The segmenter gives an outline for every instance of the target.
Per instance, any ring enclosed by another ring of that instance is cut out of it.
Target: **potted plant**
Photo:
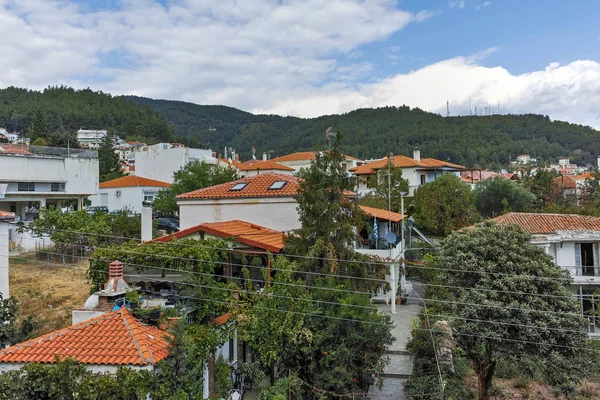
[[[137,290],[135,288],[130,290],[126,293],[125,299],[127,303],[128,301],[130,309],[135,309],[137,308],[140,296]]]

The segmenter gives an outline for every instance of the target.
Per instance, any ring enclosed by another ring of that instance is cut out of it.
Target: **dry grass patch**
[[[85,301],[89,296],[89,286],[85,276],[88,263],[64,267],[66,266],[52,266],[43,264],[11,262],[9,274],[10,290],[11,295],[15,296],[19,302],[19,319],[23,319],[30,315],[34,316],[38,325],[37,335],[45,334],[71,325],[71,311],[75,308],[82,307]]]

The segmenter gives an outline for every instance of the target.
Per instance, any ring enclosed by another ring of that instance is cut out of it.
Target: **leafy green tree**
[[[30,138],[33,142],[37,139],[43,139],[47,141],[49,136],[46,114],[42,109],[37,109],[31,121]]]
[[[524,186],[516,182],[500,177],[480,181],[475,188],[477,210],[484,217],[493,218],[504,213],[512,211],[517,212],[524,212],[531,211],[535,205],[536,197]]]
[[[174,214],[179,210],[176,201],[176,197],[181,194],[203,188],[232,181],[238,178],[236,171],[232,168],[228,168],[217,166],[211,166],[205,163],[196,161],[196,162],[189,163],[173,174],[174,181],[171,187],[159,191],[154,202],[154,208],[158,211],[168,214]]]
[[[536,203],[538,209],[543,209],[551,205],[557,201],[557,195],[556,186],[554,182],[555,178],[559,176],[557,172],[538,169],[535,174],[528,175],[524,179],[524,183],[535,196],[537,200]]]
[[[440,270],[441,280],[447,286],[437,295],[445,300],[444,312],[454,317],[451,322],[458,345],[464,350],[466,357],[472,361],[479,383],[479,399],[486,400],[490,398],[490,390],[498,358],[502,357],[527,369],[522,360],[532,358],[551,385],[571,385],[591,373],[590,352],[585,349],[588,339],[586,325],[578,305],[568,288],[572,280],[568,272],[555,265],[551,257],[541,248],[530,243],[531,236],[516,225],[501,226],[489,220],[463,233],[454,233],[443,241],[432,265]]]
[[[119,156],[115,153],[112,141],[109,135],[106,135],[103,142],[98,149],[99,170],[100,182],[104,182],[110,180],[124,176],[120,169]]]
[[[27,340],[36,328],[36,323],[31,315],[18,326],[16,321],[19,304],[18,303],[14,296],[6,299],[4,299],[2,293],[0,293],[0,349]]]
[[[413,200],[414,214],[418,225],[432,234],[442,236],[447,235],[456,230],[473,223],[477,218],[477,212],[474,205],[475,201],[474,195],[468,185],[461,182],[459,178],[451,174],[443,174],[441,177],[420,187],[415,191]]]

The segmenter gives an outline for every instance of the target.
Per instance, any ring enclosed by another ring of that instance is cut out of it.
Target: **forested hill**
[[[272,157],[294,151],[319,149],[324,145],[324,130],[330,126],[344,133],[343,149],[346,153],[361,158],[380,157],[389,153],[411,155],[414,147],[420,147],[422,156],[438,158],[473,167],[499,168],[507,166],[509,159],[514,160],[518,154],[530,154],[543,161],[552,161],[559,157],[572,157],[575,163],[596,165],[596,158],[600,153],[600,132],[588,127],[560,121],[552,121],[547,117],[539,115],[506,115],[445,117],[404,106],[357,110],[341,115],[332,115],[309,119],[268,115],[256,115],[226,106],[204,106],[191,103],[135,97],[127,97],[136,103],[150,106],[168,121],[178,135],[196,138],[203,144],[208,144],[221,153],[225,145],[233,147],[245,157],[249,156],[252,144],[256,146],[258,155],[265,151],[272,151]]]
[[[157,112],[148,107],[136,104],[121,97],[114,97],[109,94],[90,90],[78,90],[62,87],[50,87],[42,91],[35,91],[11,87],[0,89],[0,127],[5,127],[10,131],[16,130],[25,132],[31,139],[42,138],[49,145],[66,147],[68,139],[71,145],[75,144],[76,132],[79,128],[89,129],[107,129],[110,134],[117,134],[124,138],[145,140],[149,142],[172,141],[176,138],[171,127]]]

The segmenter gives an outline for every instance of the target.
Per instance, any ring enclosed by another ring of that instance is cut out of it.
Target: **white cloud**
[[[455,7],[463,9],[465,5],[465,0],[449,0],[448,3],[449,7],[451,8],[455,8]]]
[[[0,38],[4,56],[0,58],[0,88],[11,85],[39,89],[49,85],[65,84],[108,91],[114,94],[131,94],[196,102],[202,104],[225,104],[248,110],[289,115],[312,116],[350,111],[355,108],[405,104],[436,112],[442,112],[448,99],[452,114],[467,114],[469,97],[474,106],[496,105],[499,100],[503,112],[538,112],[557,118],[600,127],[600,64],[594,61],[576,61],[564,66],[553,64],[543,70],[514,76],[502,67],[487,68],[479,64],[494,48],[466,57],[458,57],[438,62],[408,73],[377,80],[374,76],[375,63],[364,61],[361,45],[384,40],[410,23],[416,23],[434,15],[425,11],[416,14],[397,9],[396,0],[257,0],[253,2],[232,0],[174,0],[165,7],[152,0],[123,0],[118,10],[86,11],[70,1],[30,0],[26,1],[0,0]],[[395,43],[382,55],[391,64],[412,57],[399,53],[401,47]],[[455,1],[454,7],[464,6],[464,1]]]
[[[491,5],[492,3],[490,1],[486,1],[481,4],[478,4],[474,9],[478,11],[484,7],[487,7]]]
[[[457,57],[433,64],[407,74],[401,74],[370,84],[364,84],[357,88],[321,88],[298,94],[282,101],[274,108],[255,110],[286,115],[312,116],[345,112],[357,108],[404,104],[430,111],[445,113],[446,100],[450,102],[451,115],[469,115],[469,98],[473,107],[477,106],[481,114],[487,105],[496,109],[499,101],[501,113],[541,113],[557,119],[586,124],[600,129],[600,63],[593,61],[576,61],[564,66],[554,63],[542,70],[514,76],[502,67],[487,68],[477,63],[473,57]]]

